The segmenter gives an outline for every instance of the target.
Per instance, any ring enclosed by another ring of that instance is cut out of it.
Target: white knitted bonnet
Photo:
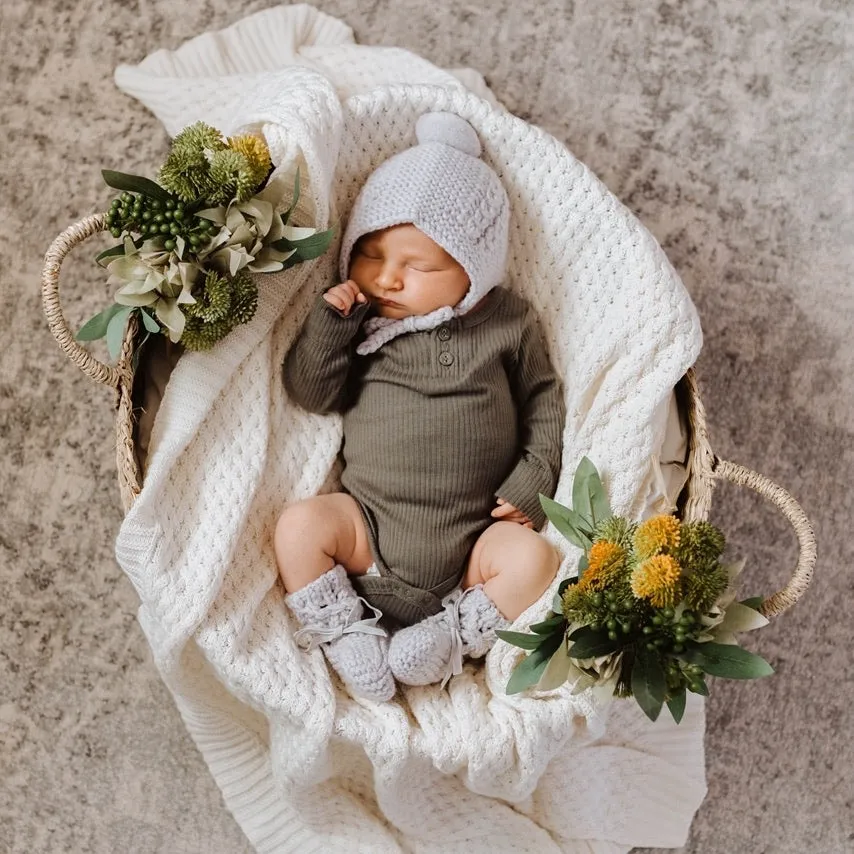
[[[388,341],[406,332],[430,329],[473,308],[487,292],[501,283],[505,273],[508,242],[509,204],[507,195],[496,173],[480,159],[481,144],[473,127],[458,115],[446,111],[423,114],[416,123],[415,132],[418,144],[390,158],[371,174],[355,201],[342,242],[339,264],[342,281],[348,277],[352,249],[359,238],[366,234],[396,225],[412,223],[445,250],[464,268],[470,279],[470,288],[458,305],[442,307],[426,315],[398,319],[371,317],[365,322],[366,338],[357,348],[358,354],[372,353]]]

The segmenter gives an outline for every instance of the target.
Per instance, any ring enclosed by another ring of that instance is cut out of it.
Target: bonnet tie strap
[[[354,600],[336,603],[325,608],[323,616],[327,619],[322,623],[318,622],[306,624],[294,633],[294,640],[299,647],[306,651],[313,649],[316,645],[333,641],[346,634],[361,632],[381,636],[386,636],[387,632],[377,624],[382,615],[381,611],[371,605],[362,597],[358,597]],[[373,617],[357,620],[353,619],[359,609],[360,602],[374,613]],[[330,626],[328,622],[329,617],[335,617],[345,612],[349,611],[344,623]]]

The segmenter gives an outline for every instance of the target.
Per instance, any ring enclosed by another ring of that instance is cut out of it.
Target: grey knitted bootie
[[[308,585],[287,596],[286,601],[302,627],[293,635],[297,643],[306,650],[319,644],[327,659],[341,678],[352,695],[379,702],[390,700],[395,694],[395,684],[388,662],[388,639],[386,631],[375,624],[382,613],[371,607],[375,614],[374,618],[362,619],[364,600],[358,597],[343,566],[337,565]]]
[[[389,648],[389,663],[396,680],[409,685],[427,685],[442,681],[443,687],[451,677],[461,672],[463,656],[483,657],[495,643],[497,630],[506,628],[509,624],[483,590],[481,585],[464,590],[457,590],[445,597],[443,611],[418,623],[400,630],[393,635]]]

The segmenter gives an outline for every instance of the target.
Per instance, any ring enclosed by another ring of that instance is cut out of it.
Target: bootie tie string
[[[307,651],[312,649],[318,644],[331,642],[345,634],[358,632],[386,637],[387,632],[377,624],[382,616],[382,612],[368,603],[363,597],[357,597],[356,599],[332,604],[324,607],[322,611],[323,623],[317,622],[305,624],[293,634],[294,640],[300,648]],[[374,613],[373,617],[357,620],[353,619],[361,609],[359,604],[363,605]],[[348,611],[344,624],[336,621],[334,625],[329,625],[328,621],[330,617],[336,617]]]

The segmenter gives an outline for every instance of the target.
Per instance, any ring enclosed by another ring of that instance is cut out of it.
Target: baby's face
[[[412,224],[402,224],[364,235],[356,244],[351,255],[350,277],[376,306],[379,316],[398,319],[413,315],[424,315],[444,306],[455,306],[469,290],[469,278],[462,266],[440,246]]]

